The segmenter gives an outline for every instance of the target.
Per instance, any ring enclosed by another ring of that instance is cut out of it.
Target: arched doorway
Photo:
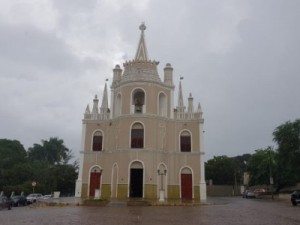
[[[192,190],[193,186],[192,173],[190,169],[186,167],[181,170],[181,198],[184,200],[192,200]]]
[[[136,161],[132,163],[130,167],[130,173],[129,192],[129,197],[132,198],[142,198],[143,196],[143,166],[141,162]]]
[[[91,169],[90,176],[90,182],[89,195],[90,197],[94,197],[95,195],[95,191],[96,189],[100,189],[101,175],[102,173],[100,168],[98,167],[94,167]]]

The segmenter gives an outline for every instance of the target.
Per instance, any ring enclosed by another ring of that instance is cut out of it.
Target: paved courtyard
[[[36,207],[27,206],[0,211],[0,225],[89,225],[110,225],[149,224],[161,225],[165,224],[172,225],[191,225],[195,224],[212,225],[251,225],[300,225],[300,206],[294,207],[288,202],[273,201],[269,199],[243,199],[239,197],[231,198],[215,198],[209,199],[210,204],[198,206],[175,206],[171,207],[167,206],[158,206],[142,207],[118,205],[99,207],[70,206]]]

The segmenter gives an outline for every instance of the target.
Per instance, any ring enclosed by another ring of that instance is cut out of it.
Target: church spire
[[[179,87],[178,98],[178,108],[184,108],[183,95],[182,90],[181,79],[182,79],[184,78],[180,77]]]
[[[180,77],[179,88],[178,95],[178,99],[177,114],[177,118],[180,119],[184,118],[184,112],[185,108],[183,100],[183,96],[182,89],[181,81],[183,78],[184,77]]]
[[[101,109],[107,109],[108,107],[108,98],[107,89],[107,85],[105,82],[105,85],[103,95],[101,107]]]
[[[146,27],[144,23],[142,23],[139,27],[140,31],[141,29],[141,34],[140,39],[137,50],[135,57],[135,61],[148,61],[148,54],[145,41],[144,32],[146,29]]]
[[[100,109],[101,119],[108,119],[109,116],[107,115],[109,115],[108,100],[107,88],[107,84],[105,83],[104,91],[103,94],[102,103]]]

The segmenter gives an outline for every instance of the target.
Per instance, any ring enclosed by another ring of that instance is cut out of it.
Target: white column
[[[114,96],[115,98],[114,93],[114,89],[111,89],[111,94],[110,99],[111,97],[110,106],[110,119],[113,119],[115,116],[115,105]]]
[[[205,177],[205,172],[204,155],[205,155],[204,148],[204,139],[203,122],[200,122],[199,126],[200,130],[200,200],[201,202],[205,202],[207,198],[206,184]]]
[[[86,125],[87,124],[83,123],[82,128],[81,146],[80,155],[80,162],[79,167],[78,178],[76,182],[75,195],[75,197],[81,197],[82,187],[82,176],[83,172],[84,154],[85,137],[86,129]]]
[[[170,118],[173,119],[174,119],[174,89],[171,89],[170,94]]]

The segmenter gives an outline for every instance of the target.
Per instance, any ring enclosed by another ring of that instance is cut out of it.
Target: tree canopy
[[[9,185],[14,185],[23,182],[22,173],[23,172],[27,170],[26,165],[26,152],[23,146],[19,141],[15,140],[0,139],[0,188]]]
[[[280,188],[286,186],[293,185],[300,181],[300,119],[298,119],[293,122],[289,121],[279,126],[275,129],[273,133],[274,141],[278,144],[277,153],[277,161],[278,187]]]
[[[213,180],[213,184],[218,185],[230,185],[234,184],[234,176],[235,170],[234,161],[230,158],[226,156],[215,156],[214,158],[207,161],[206,166],[206,179],[211,180]]]
[[[207,161],[205,169],[206,169],[206,180],[212,179],[214,184],[232,184],[234,179],[238,184],[242,180],[243,172],[247,172],[249,175],[249,185],[271,185],[271,178],[276,189],[279,190],[284,187],[292,186],[299,182],[300,182],[300,118],[292,122],[290,121],[276,127],[273,133],[273,140],[278,144],[277,148],[270,147],[255,150],[255,154],[247,154],[240,156],[229,158],[226,156],[216,156],[212,159]]]
[[[53,137],[48,140],[42,140],[42,145],[38,144],[34,144],[34,146],[28,149],[28,159],[31,161],[37,160],[42,161],[48,162],[50,164],[58,164],[67,163],[70,159],[72,157],[71,152],[68,148],[66,148],[62,140],[55,137],[54,139]]]
[[[0,191],[4,190],[8,195],[12,191],[19,192],[23,191],[27,194],[32,192],[32,187],[31,185],[32,181],[36,181],[37,185],[34,191],[46,194],[48,194],[54,191],[60,191],[62,195],[69,195],[74,193],[75,185],[75,181],[77,177],[77,161],[70,165],[69,161],[72,157],[72,151],[65,146],[63,140],[56,138],[51,138],[48,140],[41,140],[42,144],[34,144],[27,152],[19,141],[13,140],[0,139]]]
[[[267,147],[266,149],[259,149],[254,152],[256,153],[251,156],[247,165],[247,170],[250,176],[249,185],[269,185],[270,183],[270,177],[274,177],[275,175],[274,171],[275,169],[275,162],[274,164],[275,153],[271,147]]]
[[[234,157],[220,156],[216,156],[212,159],[208,160],[206,164],[205,165],[206,179],[209,180],[213,180],[213,184],[218,185],[233,185],[242,184],[242,180],[243,174],[246,170],[246,163],[249,159],[252,156],[249,154],[245,154],[243,155]]]

